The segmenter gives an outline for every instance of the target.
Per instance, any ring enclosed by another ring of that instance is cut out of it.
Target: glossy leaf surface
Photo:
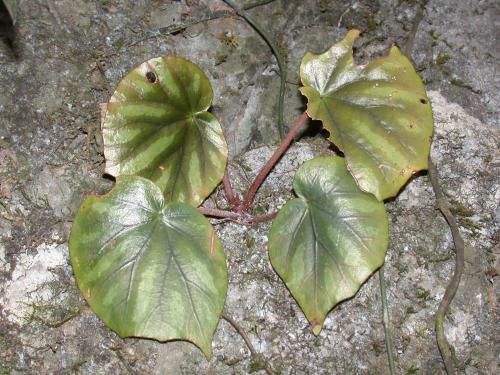
[[[222,179],[227,159],[227,147],[220,124],[214,116],[207,112],[212,100],[212,88],[207,78],[198,66],[180,57],[159,57],[145,62],[133,70],[121,81],[109,102],[103,124],[104,149],[106,160],[106,172],[114,176],[125,174],[137,175],[150,179],[160,187],[168,201],[176,201],[185,202],[197,206],[206,198]]]
[[[298,197],[286,203],[273,222],[269,237],[269,252],[272,265],[283,280],[305,314],[316,335],[320,332],[327,313],[338,303],[354,295],[368,276],[383,264],[388,242],[388,221],[384,205],[372,195],[361,191],[348,171],[342,158],[336,157],[319,157],[304,163],[297,172],[294,179],[294,189]]]
[[[71,260],[79,287],[95,313],[112,329],[123,337],[135,336],[152,338],[162,341],[176,339],[189,340],[201,348],[208,358],[211,354],[211,340],[224,304],[227,288],[227,271],[224,253],[219,240],[207,219],[191,206],[184,203],[175,202],[165,205],[162,193],[151,181],[135,176],[124,176],[119,178],[113,190],[105,196],[90,196],[83,202],[75,218],[69,242]]]
[[[322,121],[324,126],[330,133],[329,139],[344,153],[348,167],[362,190],[372,193],[380,200],[395,196],[412,174],[428,167],[428,157],[433,127],[431,107],[423,85],[410,62],[396,47],[392,48],[388,56],[376,59],[364,66],[355,65],[352,53],[352,46],[360,31],[352,29],[345,38],[323,54],[315,55],[307,52],[302,61],[300,71],[303,86],[300,91],[308,98],[307,113],[314,119]]]

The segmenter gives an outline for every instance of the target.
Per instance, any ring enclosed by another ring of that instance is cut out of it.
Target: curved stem
[[[245,343],[250,351],[253,358],[259,362],[264,368],[268,374],[272,375],[276,373],[274,371],[271,367],[262,357],[255,349],[250,339],[246,333],[240,325],[230,316],[225,312],[220,316],[229,323],[237,332],[243,339]]]
[[[409,58],[411,59],[411,55],[413,48],[416,34],[420,25],[424,15],[424,11],[427,5],[428,0],[421,0],[416,12],[415,16],[413,20],[411,29],[404,44],[403,43],[402,49],[403,53]]]
[[[305,111],[300,117],[286,136],[279,147],[268,161],[261,170],[250,187],[241,206],[241,210],[244,211],[248,209],[254,198],[256,193],[266,177],[289,146],[295,136],[301,127],[306,121],[309,117]]]
[[[280,139],[283,139],[284,135],[284,121],[283,117],[284,107],[284,98],[286,85],[286,71],[285,64],[277,47],[271,36],[256,22],[254,18],[244,11],[247,8],[239,6],[232,0],[224,0],[229,6],[233,8],[235,12],[251,25],[261,36],[270,48],[276,58],[280,72],[280,89],[278,105],[278,127]]]
[[[227,10],[220,10],[216,11],[210,11],[198,17],[191,18],[179,23],[170,24],[170,25],[153,30],[149,30],[139,34],[133,42],[125,45],[126,47],[130,47],[148,39],[166,35],[174,34],[197,24],[221,18],[234,16],[234,12]],[[276,0],[257,0],[242,6],[243,10],[249,10],[256,7],[267,4]]]
[[[385,340],[386,347],[388,359],[390,375],[395,375],[395,368],[393,350],[393,345],[392,338],[390,330],[389,313],[388,309],[387,298],[386,286],[384,276],[384,266],[383,264],[379,271],[379,279],[380,285],[382,306],[383,316],[383,321]]]
[[[131,43],[126,44],[126,47],[131,47],[135,45],[148,39],[155,38],[163,35],[167,35],[174,34],[197,24],[202,23],[220,18],[230,17],[234,15],[231,11],[221,10],[219,11],[210,11],[203,15],[199,17],[187,19],[188,20],[178,23],[174,23],[167,26],[162,27],[153,30],[149,30],[139,34]]]
[[[437,312],[435,322],[436,340],[448,375],[452,375],[456,374],[455,364],[454,364],[452,351],[444,332],[444,321],[449,306],[455,295],[459,285],[464,266],[464,241],[460,234],[456,220],[449,208],[449,205],[445,198],[439,183],[437,169],[429,157],[429,176],[436,198],[436,205],[445,218],[450,228],[455,246],[456,258],[454,273],[445,291],[444,295]]]

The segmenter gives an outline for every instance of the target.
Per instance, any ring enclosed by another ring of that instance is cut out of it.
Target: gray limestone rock
[[[229,171],[237,192],[243,193],[276,144],[276,102],[279,85],[276,62],[259,36],[240,18],[230,17],[201,24],[179,33],[130,44],[143,31],[175,23],[224,6],[222,1],[75,1],[20,1],[16,29],[16,60],[2,58],[0,69],[0,374],[244,374],[263,371],[253,362],[240,336],[224,321],[220,322],[213,341],[213,358],[208,362],[196,347],[186,342],[159,343],[151,340],[121,339],[102,324],[86,304],[75,283],[68,257],[67,241],[73,213],[85,195],[109,191],[111,182],[103,177],[102,145],[99,141],[99,103],[105,102],[121,77],[133,66],[157,55],[177,53],[197,62],[207,73],[215,90],[212,111],[221,119],[231,151]],[[466,242],[466,269],[445,324],[448,339],[454,347],[463,374],[493,374],[498,372],[500,263],[499,230],[500,211],[498,98],[499,6],[496,0],[452,1],[355,0],[351,1],[306,0],[302,1],[276,1],[251,11],[286,53],[288,78],[285,121],[291,125],[303,110],[305,102],[298,92],[298,66],[305,51],[322,52],[354,26],[364,31],[356,46],[355,57],[362,62],[386,52],[393,43],[406,47],[427,84],[436,124],[432,153],[444,189]],[[329,315],[320,336],[315,337],[297,304],[270,265],[267,255],[268,223],[249,226],[212,219],[226,251],[230,281],[226,307],[248,333],[253,345],[281,374],[387,374],[387,367],[377,274],[372,275],[354,298],[337,306]],[[389,305],[398,373],[444,374],[434,335],[434,316],[454,266],[454,251],[450,230],[434,205],[434,195],[424,172],[414,178],[388,206],[391,234],[386,263]],[[277,210],[292,196],[291,183],[296,167],[315,156],[334,153],[325,139],[311,130],[286,153],[257,194],[253,212],[260,214]],[[224,208],[228,206],[220,188],[204,204]]]

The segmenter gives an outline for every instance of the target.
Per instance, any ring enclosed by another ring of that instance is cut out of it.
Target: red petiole
[[[244,200],[239,209],[239,211],[246,211],[249,207],[253,201],[255,195],[267,176],[276,164],[286,150],[287,150],[293,139],[301,127],[306,121],[309,117],[305,111],[299,118],[290,131],[286,136],[278,148],[261,170],[249,188],[246,195]]]
[[[199,207],[198,211],[204,215],[207,216],[226,219],[246,224],[250,224],[264,222],[268,221],[273,220],[277,213],[278,212],[274,212],[269,214],[253,216],[244,212],[238,212],[207,208],[203,207]]]
[[[229,203],[234,207],[235,207],[239,206],[241,202],[239,197],[235,193],[232,187],[228,173],[227,174],[227,170],[223,177],[223,184],[226,197]]]
[[[217,217],[245,223],[255,223],[273,220],[277,213],[273,213],[259,216],[253,216],[246,213],[252,203],[257,192],[267,176],[287,149],[302,126],[309,117],[305,111],[299,118],[272,156],[262,168],[249,188],[243,201],[234,193],[228,174],[226,173],[223,178],[223,184],[226,196],[228,201],[233,207],[232,211],[227,211],[215,209],[211,209],[202,207],[198,208],[199,212],[207,216]]]

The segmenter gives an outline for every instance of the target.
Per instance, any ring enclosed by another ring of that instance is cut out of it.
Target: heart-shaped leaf
[[[312,326],[314,334],[319,334],[327,313],[338,303],[354,295],[368,276],[383,264],[388,242],[388,221],[384,205],[372,195],[361,191],[348,171],[341,157],[318,157],[303,164],[296,173],[293,186],[298,197],[286,203],[274,220],[269,236],[269,254],[272,265],[285,283],[305,314]]]
[[[189,340],[201,348],[208,358],[211,354],[211,340],[223,308],[227,289],[227,271],[224,253],[219,240],[207,219],[191,206],[184,203],[175,202],[164,205],[163,193],[151,181],[135,176],[124,176],[119,178],[113,190],[105,196],[90,196],[83,202],[75,218],[69,242],[71,260],[78,284],[88,302],[97,315],[112,329],[123,337],[135,336],[152,338],[162,341],[177,339]]]
[[[412,174],[428,167],[428,157],[433,127],[431,107],[423,85],[410,62],[396,47],[392,48],[389,55],[375,60],[364,66],[357,66],[353,60],[352,46],[360,31],[352,30],[340,41],[323,54],[315,55],[308,53],[303,58],[300,69],[303,86],[300,90],[308,99],[307,113],[314,119],[321,120],[330,134],[329,139],[344,153],[347,165],[362,190],[372,193],[380,200],[395,196]]]
[[[224,173],[227,157],[227,146],[218,120],[211,114],[207,112],[212,100],[212,88],[207,78],[198,66],[180,57],[159,57],[145,62],[133,70],[121,81],[109,102],[103,124],[104,151],[106,159],[106,172],[114,176],[125,174],[137,175],[150,179],[159,186],[167,200],[189,203],[196,206],[200,204],[220,182]]]

